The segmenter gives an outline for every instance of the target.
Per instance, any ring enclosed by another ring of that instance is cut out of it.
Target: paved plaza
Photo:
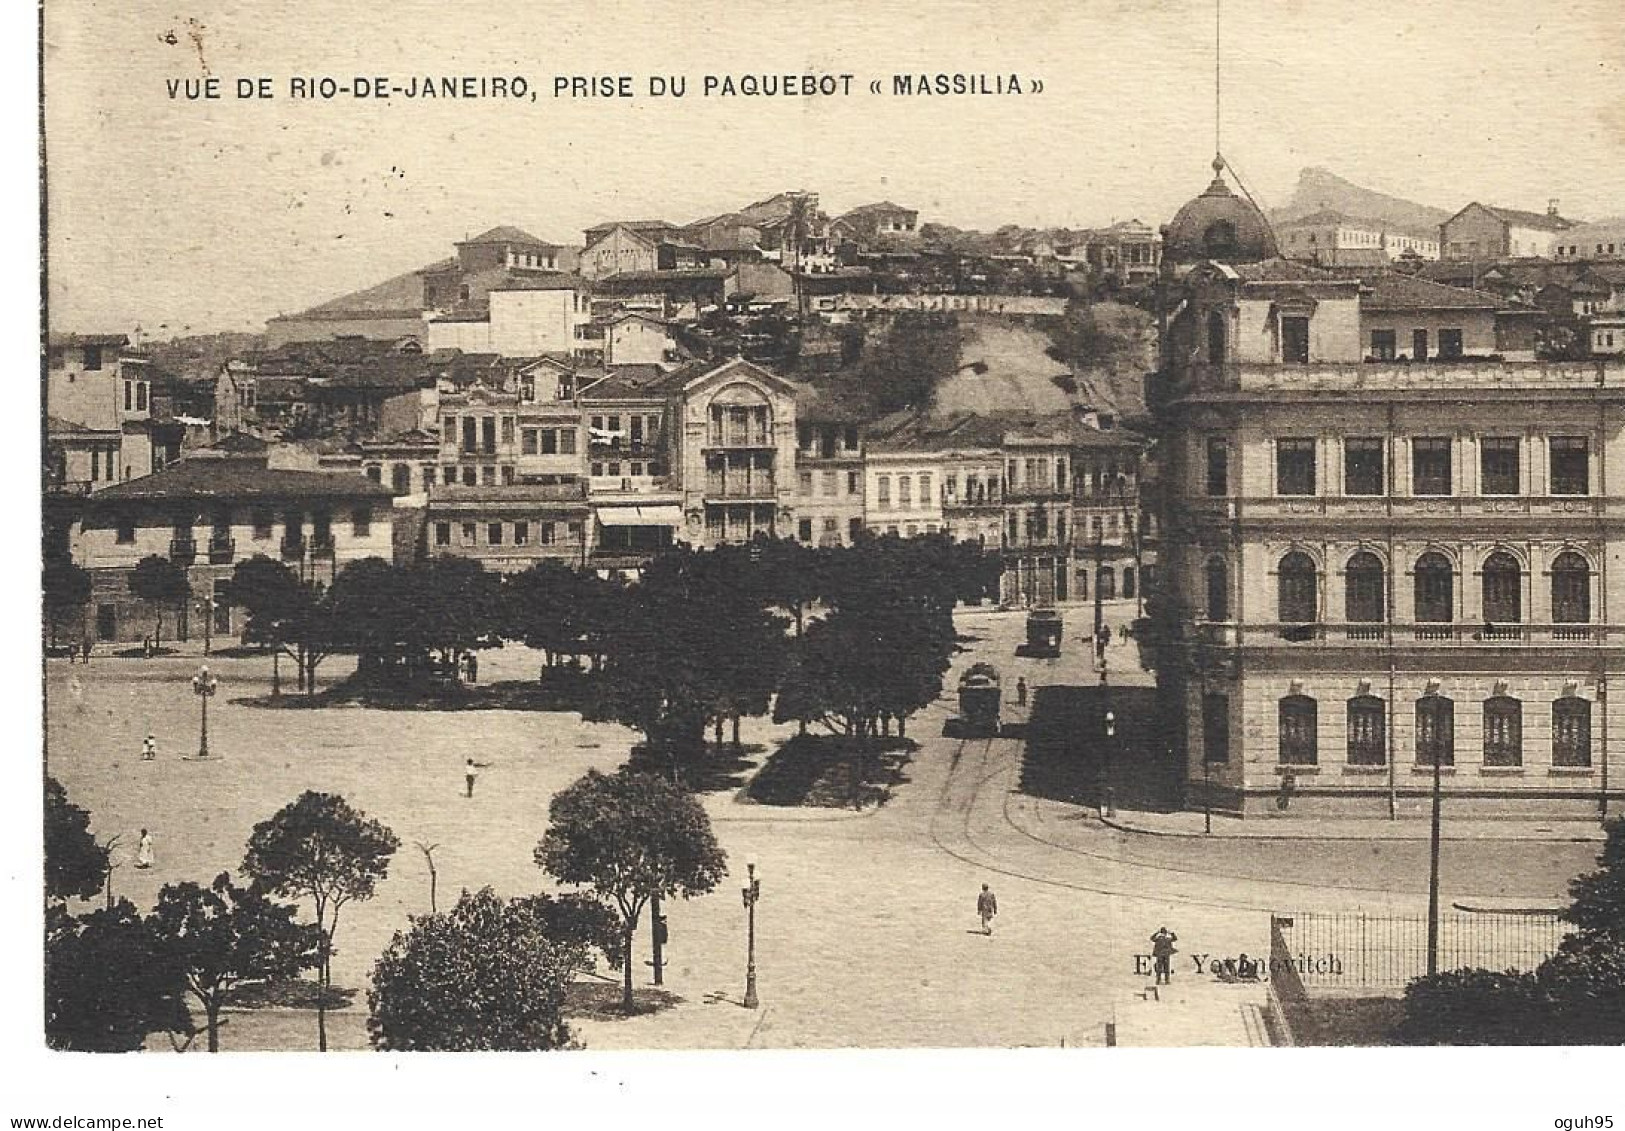
[[[669,905],[668,1007],[624,1020],[594,1012],[573,1022],[588,1048],[1043,1046],[1102,1044],[1110,1021],[1124,1043],[1245,1044],[1259,1035],[1250,1020],[1264,990],[1193,977],[1188,955],[1267,954],[1270,910],[1419,912],[1425,904],[1427,843],[1410,840],[1289,841],[1163,836],[1102,824],[1093,808],[1020,790],[1025,749],[1020,737],[968,740],[943,736],[957,705],[947,694],[909,724],[920,745],[889,803],[861,812],[748,805],[733,790],[705,795],[731,874],[711,896]],[[164,883],[237,869],[250,828],[307,789],[335,792],[392,828],[403,844],[374,900],[344,908],[333,981],[357,993],[329,1027],[334,1047],[364,1049],[366,979],[393,932],[429,908],[429,871],[419,844],[434,844],[442,910],[464,889],[489,885],[506,897],[550,888],[531,858],[553,795],[591,768],[611,770],[627,758],[634,732],[565,714],[512,711],[270,710],[239,702],[269,691],[269,659],[211,659],[222,685],[210,708],[210,761],[197,761],[198,704],[189,684],[199,658],[97,659],[88,668],[53,660],[47,669],[49,769],[91,815],[98,839],[116,834],[127,865],[140,827],[153,831],[156,861],[150,872],[119,867],[114,890],[146,908]],[[1444,883],[1447,900],[1554,901],[1595,856],[1595,844],[1525,840],[1446,848]],[[1019,614],[969,611],[958,618],[970,644],[946,682],[980,658],[1037,688],[1095,684],[1084,643],[1090,610],[1069,608],[1066,651],[1059,661],[1016,657],[1024,622]],[[305,1011],[236,1012],[222,1037],[225,1049],[315,1047],[315,1016]],[[1174,989],[1151,1003],[1134,959],[1162,923],[1181,936]],[[761,1009],[742,1009],[746,921],[739,890],[748,861],[763,882],[757,922]],[[538,655],[516,646],[481,657],[481,681],[534,678]],[[1148,684],[1130,643],[1112,646],[1112,684]],[[977,930],[975,896],[984,881],[997,893],[1000,910],[991,938]],[[744,742],[766,749],[792,731],[747,719]],[[472,799],[463,798],[462,764],[467,755],[487,763]],[[649,986],[647,930],[639,930],[638,986]],[[322,667],[323,685],[341,678],[349,661],[337,657]],[[141,739],[156,735],[158,759],[140,761]],[[1111,607],[1113,624],[1133,616],[1131,602]]]

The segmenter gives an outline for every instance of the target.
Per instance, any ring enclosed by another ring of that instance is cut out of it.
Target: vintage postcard
[[[44,920],[42,1049],[190,1058],[221,1052],[1619,1045],[1625,1032],[1625,38],[1616,4],[1159,2],[721,4],[45,3],[41,12],[45,298],[39,357],[44,774]]]

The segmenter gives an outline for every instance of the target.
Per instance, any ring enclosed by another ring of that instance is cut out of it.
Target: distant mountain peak
[[[1369,189],[1354,183],[1324,167],[1309,166],[1300,170],[1298,182],[1288,203],[1270,212],[1270,220],[1279,223],[1330,210],[1355,218],[1380,221],[1400,231],[1437,238],[1439,225],[1454,213]]]

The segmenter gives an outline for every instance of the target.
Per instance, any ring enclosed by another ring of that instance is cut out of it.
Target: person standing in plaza
[[[1018,706],[1026,706],[1028,699],[1028,687],[1024,677],[1018,677],[1016,686],[1017,702]]]
[[[997,901],[988,884],[983,883],[977,899],[977,909],[983,935],[992,935],[992,921],[997,913]]]
[[[82,639],[81,646],[81,654],[83,663],[86,665],[90,664],[92,648],[89,638]]]
[[[1172,959],[1177,950],[1174,945],[1178,937],[1165,926],[1161,926],[1150,938],[1154,962],[1155,984],[1171,984]]]
[[[466,662],[467,678],[470,685],[477,683],[478,667],[477,653],[470,651],[467,655]]]
[[[465,782],[466,790],[465,797],[472,798],[478,770],[489,767],[488,763],[479,763],[468,757],[465,762]]]
[[[135,859],[135,868],[144,870],[152,867],[154,855],[152,838],[147,828],[141,828]]]
[[[143,741],[142,748],[141,759],[147,761],[153,761],[156,757],[156,744],[154,735],[149,733]]]

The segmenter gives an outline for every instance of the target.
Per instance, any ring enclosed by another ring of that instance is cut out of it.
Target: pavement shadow
[[[633,747],[628,760],[628,768],[664,777],[677,776],[686,788],[695,793],[707,793],[738,789],[745,785],[756,765],[753,755],[760,755],[766,748],[759,744],[743,744],[737,748],[727,741],[719,745],[708,742],[700,753],[684,755],[676,762],[668,755],[641,744]]]
[[[568,1018],[598,1021],[624,1020],[631,1016],[660,1013],[682,1003],[685,998],[664,989],[645,986],[634,988],[632,1013],[628,1014],[623,1008],[623,987],[617,978],[613,984],[600,982],[573,982],[566,992],[564,1012]]]
[[[909,781],[903,771],[916,747],[914,741],[890,736],[870,741],[869,748],[861,751],[843,736],[807,734],[792,737],[767,759],[750,783],[746,795],[753,802],[770,805],[843,808],[885,804],[896,787]]]
[[[235,987],[229,994],[227,1004],[232,1007],[244,1009],[270,1008],[316,1010],[322,993],[316,981],[305,978],[287,978]],[[359,990],[331,985],[326,991],[325,1006],[330,1011],[346,1008],[356,997]]]
[[[1172,812],[1182,808],[1182,774],[1166,743],[1155,688],[1046,685],[1036,689],[1025,731],[1025,745],[1017,790],[1028,795],[1096,808],[1102,806],[1109,788],[1115,805],[1143,811]],[[1114,734],[1107,738],[1105,716],[1109,709],[1114,717]]]

